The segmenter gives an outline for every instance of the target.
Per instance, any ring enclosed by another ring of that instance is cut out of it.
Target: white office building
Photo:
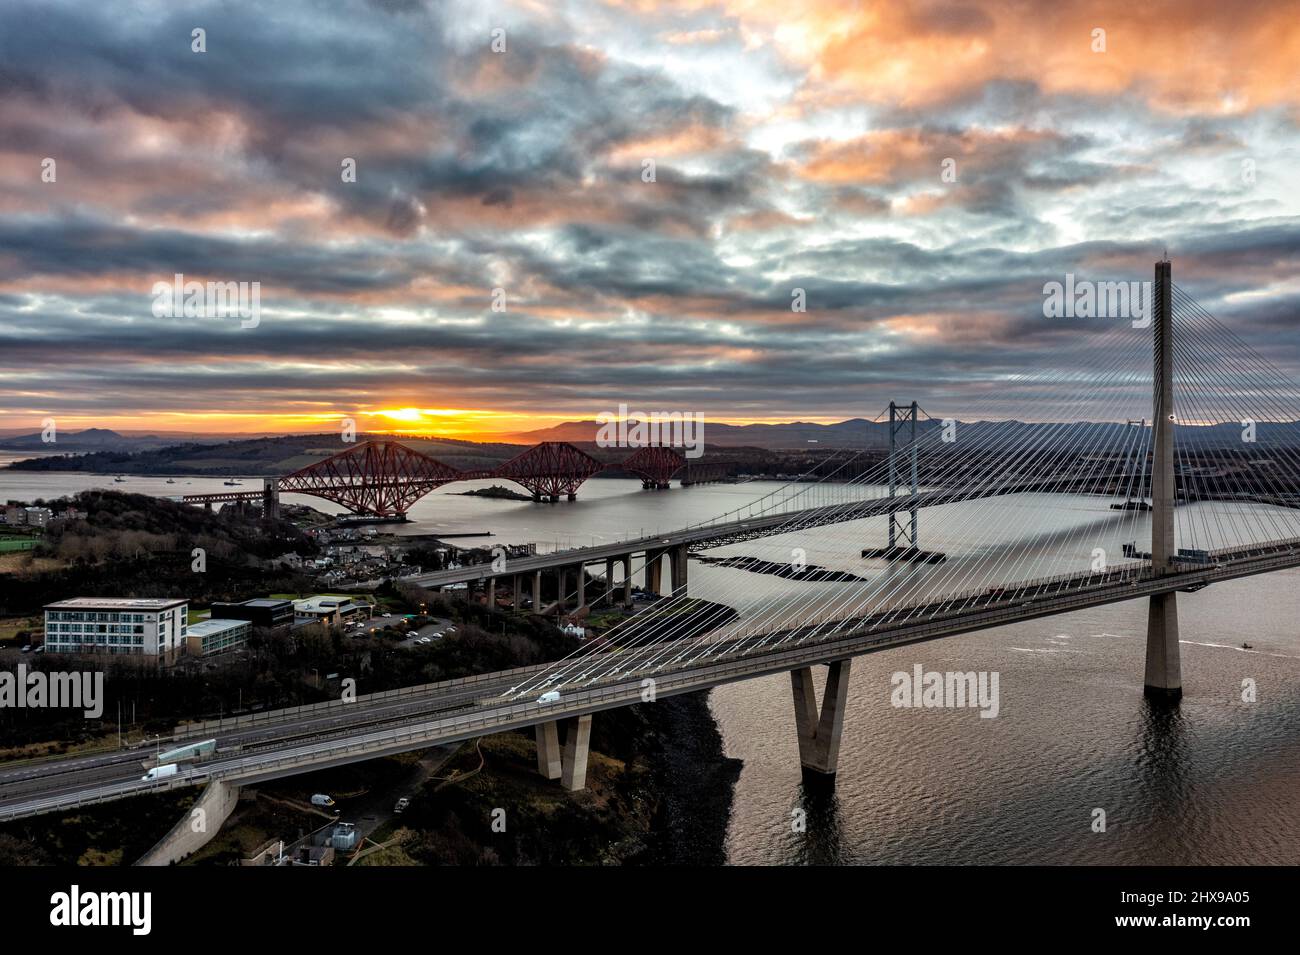
[[[188,603],[186,599],[156,598],[113,598],[79,597],[53,603],[45,607],[45,647],[47,653],[137,655],[155,659],[162,664],[172,664],[184,651],[187,635]]]

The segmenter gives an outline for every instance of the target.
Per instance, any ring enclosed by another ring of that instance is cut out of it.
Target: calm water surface
[[[834,794],[805,792],[800,781],[789,678],[782,675],[721,687],[710,697],[728,754],[744,760],[726,842],[733,863],[1135,863],[1202,864],[1300,863],[1300,570],[1213,585],[1197,594],[1179,594],[1184,691],[1182,706],[1171,714],[1150,709],[1141,696],[1147,604],[1135,601],[856,658]],[[635,481],[591,480],[576,503],[532,504],[460,496],[472,483],[441,489],[416,504],[400,533],[492,532],[495,536],[465,543],[537,542],[543,550],[597,543],[707,520],[776,489],[776,484],[719,485],[646,493]],[[1007,580],[1084,568],[1097,546],[1118,557],[1121,543],[1150,534],[1143,514],[1115,515],[1102,500],[1084,497],[1021,495],[991,503],[956,505],[921,512],[922,545],[951,555],[929,572],[955,587],[994,566]],[[805,601],[851,609],[862,585],[800,583],[693,562],[691,593],[732,603],[748,617],[798,614]],[[875,519],[716,549],[713,554],[746,554],[784,562],[800,547],[808,563],[852,572],[885,583],[900,570],[860,559],[860,549],[882,544],[884,522]],[[1000,716],[982,720],[977,709],[893,709],[890,675],[919,663],[927,670],[999,672]],[[93,486],[166,496],[228,489],[221,478],[153,478],[0,472],[0,497],[51,498]],[[1211,509],[1179,511],[1180,544],[1195,546],[1228,542],[1232,535]],[[1258,509],[1248,533],[1258,539],[1291,516]],[[1242,680],[1256,681],[1259,702],[1241,703]],[[792,811],[807,812],[807,832],[792,832]],[[1107,832],[1092,832],[1093,810],[1106,811]],[[324,510],[338,510],[313,498],[285,496]]]

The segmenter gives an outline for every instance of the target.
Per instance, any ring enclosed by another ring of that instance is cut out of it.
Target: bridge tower
[[[910,494],[914,501],[908,513],[910,517],[910,526],[904,524],[899,511],[892,512],[889,517],[888,548],[893,553],[898,546],[897,542],[900,535],[907,540],[907,550],[916,550],[918,546],[918,510],[914,502],[918,491],[918,467],[917,426],[918,404],[914,401],[905,409],[891,400],[889,408],[889,497],[896,496],[901,475],[900,456],[898,448],[898,435],[906,429],[908,433],[910,477]]]
[[[278,478],[265,478],[263,492],[263,518],[269,521],[278,519],[280,515],[279,503]]]
[[[1152,504],[1151,515],[1152,521],[1151,564],[1154,575],[1170,573],[1175,553],[1174,512],[1175,496],[1174,452],[1175,424],[1173,369],[1171,262],[1165,260],[1156,263],[1153,290],[1155,314],[1154,333],[1153,417],[1154,441],[1151,494]],[[1176,590],[1150,597],[1144,691],[1146,697],[1176,703],[1182,696]]]

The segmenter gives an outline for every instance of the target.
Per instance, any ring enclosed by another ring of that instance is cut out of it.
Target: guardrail
[[[487,673],[359,695],[354,700],[332,699],[316,703],[265,711],[234,717],[179,724],[172,730],[173,741],[191,737],[198,737],[241,728],[251,728],[268,723],[371,703],[416,696],[447,689],[454,689],[509,678],[514,675],[526,675],[543,670],[551,664],[542,664]]]
[[[635,703],[641,700],[643,673],[656,671],[635,670],[619,676],[618,683],[581,690],[554,703],[525,702],[495,705],[473,714],[456,714],[348,738],[304,743],[282,756],[251,754],[196,768],[182,776],[147,783],[124,781],[103,786],[99,791],[45,797],[0,812],[1,820],[200,784],[216,778],[236,782],[269,777],[306,766],[370,759],[391,753],[515,729]],[[1300,565],[1300,558],[1289,541],[1287,552],[1246,559],[1234,564],[1210,565],[1171,574],[1125,579],[1102,587],[1059,593],[975,613],[964,613],[907,625],[902,631],[869,634],[851,630],[819,638],[813,643],[755,653],[724,654],[703,665],[697,663],[653,677],[656,696],[669,696],[856,656],[879,650],[1183,588],[1191,584],[1226,580]],[[441,685],[473,683],[501,674],[486,675],[403,689],[408,692]],[[385,691],[395,697],[404,691]],[[515,668],[514,673],[537,668]]]

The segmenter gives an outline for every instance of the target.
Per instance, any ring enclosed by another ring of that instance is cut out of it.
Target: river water
[[[783,675],[716,688],[710,699],[728,754],[743,760],[726,842],[732,863],[995,863],[1298,864],[1300,855],[1300,570],[1223,583],[1178,597],[1185,697],[1174,714],[1149,708],[1142,696],[1146,603],[1140,600],[868,655],[854,659],[835,792],[806,792],[801,782],[789,678]],[[472,483],[445,487],[417,502],[399,533],[493,533],[466,544],[536,542],[543,551],[669,530],[731,511],[778,488],[761,482],[644,492],[636,481],[597,478],[583,485],[578,502],[539,504],[460,496]],[[1008,580],[1083,569],[1099,548],[1117,560],[1123,541],[1150,539],[1145,514],[1111,512],[1105,499],[1065,495],[1021,495],[921,511],[921,545],[950,555],[926,573],[957,586],[993,566]],[[884,520],[878,518],[740,544],[712,551],[787,562],[797,548],[809,564],[852,572],[884,586],[904,571],[860,558],[860,549],[883,544]],[[691,593],[733,604],[750,620],[775,600],[791,614],[806,601],[850,607],[863,584],[804,583],[692,562]],[[973,708],[894,708],[890,675],[918,664],[928,671],[985,671],[999,674],[999,716],[989,719]],[[153,478],[0,471],[0,499],[53,498],[92,486],[166,496],[228,489],[221,478]],[[1178,511],[1181,546],[1212,546],[1233,540],[1221,505],[1198,505]],[[1300,515],[1256,508],[1246,517],[1247,536],[1261,539]],[[1257,687],[1256,702],[1241,701],[1246,679]],[[325,502],[285,495],[324,510],[338,510]],[[1097,831],[1097,809],[1105,812],[1105,832]]]

